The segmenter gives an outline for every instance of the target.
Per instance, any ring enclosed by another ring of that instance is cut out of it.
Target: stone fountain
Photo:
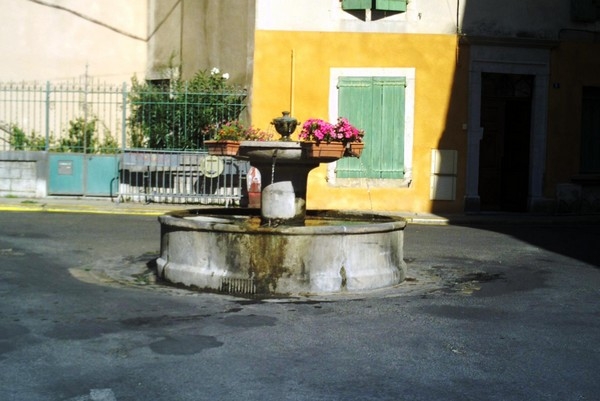
[[[237,157],[247,160],[260,171],[263,185],[260,209],[225,208],[201,209],[172,212],[159,217],[161,228],[161,252],[157,262],[158,275],[167,281],[204,290],[235,294],[260,296],[326,294],[367,291],[396,285],[404,281],[406,268],[403,258],[403,233],[406,223],[402,218],[371,214],[345,212],[330,210],[306,210],[307,181],[309,172],[323,163],[334,162],[338,157],[309,157],[304,143],[289,140],[290,134],[295,130],[297,121],[287,114],[272,121],[283,140],[262,142],[243,141]]]

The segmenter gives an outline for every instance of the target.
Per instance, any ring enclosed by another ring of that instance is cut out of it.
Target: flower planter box
[[[340,142],[333,142],[329,143],[323,142],[319,143],[313,142],[304,142],[302,145],[306,153],[306,158],[321,159],[327,159],[330,161],[336,160],[340,158],[344,155],[345,150],[345,146]]]
[[[345,150],[344,157],[353,157],[360,158],[361,155],[364,148],[364,143],[360,142],[353,142],[355,143],[350,143],[346,146]]]
[[[205,141],[204,143],[207,148],[210,155],[221,156],[236,156],[238,153],[240,145],[239,141],[226,140],[222,141]]]

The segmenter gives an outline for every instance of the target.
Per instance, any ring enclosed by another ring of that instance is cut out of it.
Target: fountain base
[[[233,294],[258,296],[324,294],[365,291],[394,286],[405,279],[406,268],[403,258],[403,233],[406,223],[403,218],[332,211],[307,211],[304,226],[262,227],[259,211],[250,209],[200,209],[174,212],[159,217],[161,228],[161,253],[157,263],[159,276],[171,282],[201,289]]]

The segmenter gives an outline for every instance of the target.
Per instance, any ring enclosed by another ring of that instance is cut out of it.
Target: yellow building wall
[[[330,68],[414,68],[416,72],[412,184],[408,187],[396,188],[388,186],[345,188],[331,186],[327,179],[327,165],[323,164],[309,175],[307,208],[312,209],[330,209],[428,212],[436,209],[430,197],[431,149],[438,149],[444,135],[446,141],[463,147],[465,142],[448,140],[448,136],[461,135],[460,126],[466,119],[466,107],[451,107],[450,103],[457,100],[454,84],[458,57],[456,36],[452,35],[408,35],[373,33],[348,33],[257,31],[255,35],[254,76],[252,94],[252,121],[254,126],[275,132],[270,123],[273,118],[280,116],[282,111],[288,110],[301,122],[309,118],[328,119]],[[442,211],[461,210],[464,190],[460,184],[454,201],[435,201]],[[458,116],[449,115],[449,110],[463,110]],[[459,161],[465,153],[464,149],[454,149],[459,151]],[[458,96],[458,101],[464,101],[466,96]]]
[[[572,178],[580,173],[581,129],[582,90],[583,86],[600,86],[600,43],[581,43],[564,41],[552,52],[549,98],[547,155],[546,170],[545,195],[551,198],[555,197],[556,185],[560,183],[569,183]]]

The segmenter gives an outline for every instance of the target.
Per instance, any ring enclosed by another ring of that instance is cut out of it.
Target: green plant
[[[109,131],[105,131],[103,141],[99,145],[98,149],[99,153],[111,154],[118,153],[120,149],[117,140],[113,137]]]
[[[45,137],[39,136],[34,132],[33,130],[28,139],[28,146],[29,150],[45,150],[46,148],[46,142],[47,142]],[[51,146],[53,139],[51,135],[48,140],[48,146]]]
[[[205,137],[208,139],[219,141],[231,140],[236,141],[266,141],[272,139],[272,134],[253,127],[244,125],[241,121],[236,120],[213,124],[212,124],[204,129]]]
[[[11,129],[10,144],[14,150],[25,150],[28,144],[27,137],[25,133],[22,129],[17,126],[12,125]]]
[[[74,152],[95,153],[97,140],[94,136],[96,129],[97,119],[93,118],[87,121],[82,117],[69,121],[68,137],[60,139],[58,146],[57,151],[68,152]]]
[[[13,150],[44,150],[46,147],[46,138],[39,136],[33,130],[28,136],[25,131],[16,125],[11,125],[10,128],[11,135],[10,140],[10,145]]]
[[[261,130],[257,128],[249,128],[247,132],[247,135],[245,140],[254,141],[272,141],[274,136],[272,132],[269,132]]]
[[[156,149],[198,149],[203,147],[207,127],[219,121],[229,121],[237,119],[244,108],[246,92],[228,83],[229,74],[221,74],[217,68],[210,71],[200,71],[189,81],[173,78],[162,80],[157,84],[139,82],[136,77],[132,77],[132,87],[129,98],[131,114],[128,120],[130,143],[135,147],[146,147]]]

